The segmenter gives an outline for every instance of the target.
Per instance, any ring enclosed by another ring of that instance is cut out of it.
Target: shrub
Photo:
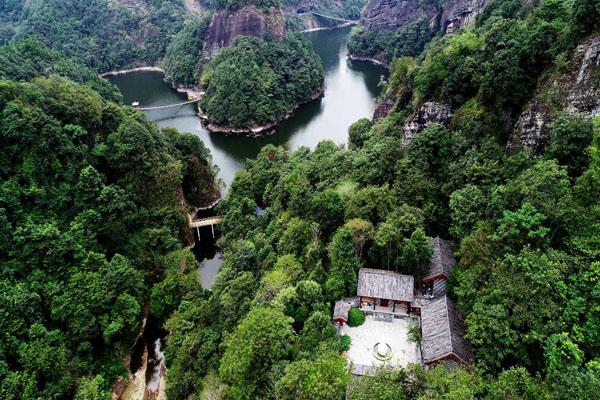
[[[356,327],[361,325],[364,323],[365,319],[365,315],[363,311],[358,308],[353,308],[349,311],[348,316],[348,326],[352,327]]]
[[[351,340],[350,336],[346,335],[344,335],[340,338],[339,347],[339,351],[342,352],[349,350],[349,349],[351,345]]]
[[[418,319],[413,317],[410,322],[409,324],[408,335],[408,340],[414,343],[418,346],[420,346],[422,341],[420,329],[420,324]]]

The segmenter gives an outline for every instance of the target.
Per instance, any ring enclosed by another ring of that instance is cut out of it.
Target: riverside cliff
[[[445,33],[452,33],[471,22],[474,18],[485,6],[490,0],[446,0],[439,5],[434,1],[410,0],[369,0],[360,23],[368,30],[391,31],[404,27],[422,18],[426,18],[432,31],[441,31]]]
[[[255,6],[246,6],[235,10],[229,9],[220,10],[215,13],[207,29],[205,42],[203,50],[204,57],[211,58],[221,49],[230,45],[237,36],[251,36],[261,38],[270,35],[277,37],[283,37],[285,34],[285,20],[283,12],[280,8],[260,9]]]

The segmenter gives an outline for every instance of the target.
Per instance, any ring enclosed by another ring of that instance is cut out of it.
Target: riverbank
[[[372,58],[366,57],[361,57],[350,54],[352,53],[347,53],[347,57],[352,61],[367,61],[384,67],[389,70],[389,64],[385,63],[385,62]]]
[[[222,133],[227,135],[231,134],[235,135],[242,134],[252,137],[256,137],[265,136],[273,132],[273,130],[283,122],[291,117],[295,111],[303,105],[314,101],[322,97],[325,91],[325,87],[323,87],[313,95],[309,100],[295,104],[293,108],[286,113],[277,118],[276,121],[262,125],[256,125],[249,128],[236,128],[224,125],[220,125],[210,122],[209,116],[203,113],[200,108],[198,115],[202,119],[207,130],[216,133]]]

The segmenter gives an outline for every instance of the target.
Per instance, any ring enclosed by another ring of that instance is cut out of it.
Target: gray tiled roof
[[[471,363],[473,360],[473,354],[471,345],[465,338],[465,330],[463,322],[459,315],[456,305],[445,295],[427,304],[424,304],[421,310],[422,342],[422,349],[423,361],[426,363],[438,360],[448,355],[453,354],[462,360],[466,363]]]
[[[408,275],[404,275],[390,271],[367,268],[361,268],[359,271],[357,295],[376,298],[411,302],[414,297],[414,278]]]
[[[444,275],[448,277],[456,262],[454,255],[454,245],[452,241],[446,240],[437,237],[432,239],[431,246],[432,254],[430,268],[424,280],[440,275]]]
[[[346,302],[342,300],[339,300],[335,302],[333,317],[334,319],[339,318],[343,319],[343,320],[347,321],[348,315],[349,310],[351,309],[351,305]]]

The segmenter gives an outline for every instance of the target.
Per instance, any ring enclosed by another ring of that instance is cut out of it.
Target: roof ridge
[[[448,335],[449,335],[450,343],[450,349],[452,353],[455,353],[454,349],[454,345],[452,332],[450,320],[451,319],[449,306],[448,303],[448,298],[446,294],[443,297],[445,304],[447,315]]]

